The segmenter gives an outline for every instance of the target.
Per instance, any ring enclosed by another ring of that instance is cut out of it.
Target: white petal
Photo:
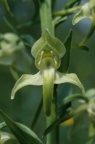
[[[69,74],[63,74],[59,72],[56,70],[56,78],[54,83],[57,84],[65,83],[69,83],[73,84],[77,86],[81,89],[83,93],[85,92],[84,88],[82,84],[78,78],[76,74],[73,73]]]
[[[42,85],[43,83],[41,72],[36,73],[38,74],[32,75],[26,74],[22,75],[18,81],[17,81],[12,90],[11,97],[11,99],[14,99],[15,95],[16,92],[23,87],[29,85]]]

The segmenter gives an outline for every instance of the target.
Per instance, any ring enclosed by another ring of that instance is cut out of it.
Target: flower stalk
[[[72,8],[71,8],[58,11],[58,12],[53,13],[53,16],[66,16],[72,14],[77,11],[80,10],[81,6],[77,6]]]
[[[47,125],[48,126],[54,122],[56,120],[57,116],[57,100],[56,102],[57,97],[54,97],[53,93],[54,85],[54,69],[50,67],[50,68],[47,69],[43,71],[43,79],[44,83],[43,88],[43,101],[45,105],[44,110],[48,116],[49,115],[51,116],[48,117],[46,117]],[[51,34],[54,35],[54,28],[52,20],[51,2],[51,0],[41,0],[40,11],[41,27],[43,33],[45,29],[48,29]],[[57,139],[56,141],[57,136],[58,132],[57,134],[58,129],[56,127],[55,130],[54,130],[48,134],[47,138],[47,142],[45,143],[50,144],[57,144]],[[47,107],[49,107],[51,108],[47,110]],[[50,112],[52,114],[50,115]],[[48,89],[47,91],[45,90]]]
[[[47,28],[52,35],[54,35],[54,29],[52,21],[52,17],[51,4],[51,0],[40,0],[40,16],[41,24],[41,28],[42,34],[44,32],[46,28]]]
[[[39,71],[37,74],[32,75],[26,74],[22,75],[16,83],[12,91],[11,95],[11,99],[13,99],[15,97],[15,93],[20,89],[25,86],[30,85],[40,86],[41,84],[43,87],[43,104],[45,115],[46,115],[47,127],[53,123],[57,118],[58,117],[57,112],[57,85],[55,85],[53,84],[69,83],[73,84],[79,87],[82,91],[84,94],[84,88],[77,76],[76,74],[66,74],[62,73],[57,70],[60,66],[61,62],[61,58],[65,55],[66,51],[64,44],[57,38],[52,35],[54,35],[54,31],[52,23],[51,10],[51,0],[41,0],[40,7],[41,26],[42,30],[42,35],[34,44],[31,50],[31,52],[33,56],[35,59],[35,64]],[[58,128],[55,128],[53,131],[48,134],[46,144],[58,144],[59,142],[57,141],[58,135]],[[49,14],[48,20],[44,21],[45,20],[44,18],[48,16]]]

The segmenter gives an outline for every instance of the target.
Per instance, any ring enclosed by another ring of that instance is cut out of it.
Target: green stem
[[[54,95],[52,103],[52,109],[51,114],[48,118],[47,116],[47,126],[50,126],[57,118],[57,95],[56,91],[57,87],[56,86],[54,93]],[[59,132],[59,127],[56,127],[55,129],[50,132],[47,136],[47,143],[45,144],[58,144],[59,142],[58,143],[59,139],[59,135],[58,130]]]
[[[52,17],[51,6],[51,0],[40,0],[40,13],[41,25],[41,29],[43,33],[46,28],[47,28],[52,35],[54,35],[54,30],[52,21]]]
[[[54,13],[53,15],[56,16],[66,16],[71,14],[78,10],[80,10],[81,6],[77,6],[72,8],[62,10]]]
[[[48,29],[52,36],[53,34],[54,36],[54,26],[52,20],[51,4],[51,0],[40,0],[40,13],[41,25],[41,29],[43,33],[45,29]],[[54,90],[53,102],[52,100],[51,109],[51,115],[47,117],[46,115],[46,119],[47,127],[53,123],[57,118],[57,99],[55,95],[55,91]],[[49,133],[47,137],[46,144],[58,144],[57,137],[58,139],[57,133],[58,135],[58,129],[56,128],[51,132]]]

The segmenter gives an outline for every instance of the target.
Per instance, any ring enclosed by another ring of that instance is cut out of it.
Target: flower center
[[[35,63],[38,69],[43,69],[43,67],[48,67],[52,66],[53,68],[58,69],[60,65],[61,62],[59,56],[56,51],[50,49],[52,48],[48,45],[46,46],[45,47],[41,52],[40,51],[36,58]]]

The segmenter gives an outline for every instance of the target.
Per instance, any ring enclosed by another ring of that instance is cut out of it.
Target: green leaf
[[[11,139],[12,140],[17,141],[15,137],[13,137],[15,136],[7,132],[0,132],[0,144],[3,144],[7,141]]]
[[[77,113],[79,117],[79,114],[82,114],[80,113],[86,111],[87,107],[87,104],[84,105],[83,105],[76,109],[70,112],[70,111],[66,113],[65,113],[62,115],[53,123],[47,128],[43,134],[43,138],[44,137],[50,132],[57,126],[61,123],[66,121],[67,120],[68,120],[73,117],[77,115]],[[84,115],[84,117],[85,117],[85,116]]]
[[[77,86],[81,89],[82,93],[86,93],[85,92],[84,88],[82,84],[78,78],[77,75],[72,73],[73,74],[63,74],[59,72],[56,70],[56,75],[55,84],[68,83],[69,83],[73,84]]]
[[[38,120],[40,116],[42,109],[43,103],[43,99],[42,97],[38,106],[35,114],[31,125],[31,129],[33,129],[35,127]]]
[[[64,57],[62,57],[61,61],[61,65],[59,69],[59,71],[63,72],[61,73],[66,73],[68,71],[70,59],[70,54],[71,46],[72,34],[72,30],[70,30],[70,31],[64,43],[64,44],[66,48],[66,53]]]
[[[24,125],[14,121],[4,113],[5,112],[0,111],[0,114],[5,121],[8,126],[18,140],[21,144],[31,144],[29,143],[34,144],[42,144],[41,140],[40,140],[36,134],[30,129]]]
[[[15,95],[16,92],[23,87],[29,85],[42,85],[43,83],[42,79],[41,72],[38,72],[38,73],[34,75],[30,75],[26,74],[22,75],[16,83],[12,90],[11,95],[11,99],[14,99]]]
[[[8,4],[7,0],[1,0],[1,1],[6,12],[9,16],[13,16],[13,14],[10,9]]]
[[[33,0],[33,1],[35,8],[34,14],[32,20],[35,20],[39,14],[39,1],[37,0]]]
[[[68,114],[66,115],[65,115],[61,117],[58,119],[48,127],[45,131],[42,136],[43,138],[49,133],[57,126],[61,123],[67,121],[65,120],[70,120],[68,119],[72,118],[72,114]]]
[[[71,95],[70,95],[64,98],[62,102],[61,107],[59,109],[60,116],[61,116],[65,113],[68,108],[70,109],[71,105],[72,107],[72,102],[76,100],[82,100],[82,104],[83,102],[88,103],[89,103],[89,99],[85,96],[81,94],[73,94]]]
[[[89,48],[86,46],[85,45],[81,46],[77,44],[74,44],[74,43],[70,46],[75,49],[79,49],[87,51],[89,51]]]

